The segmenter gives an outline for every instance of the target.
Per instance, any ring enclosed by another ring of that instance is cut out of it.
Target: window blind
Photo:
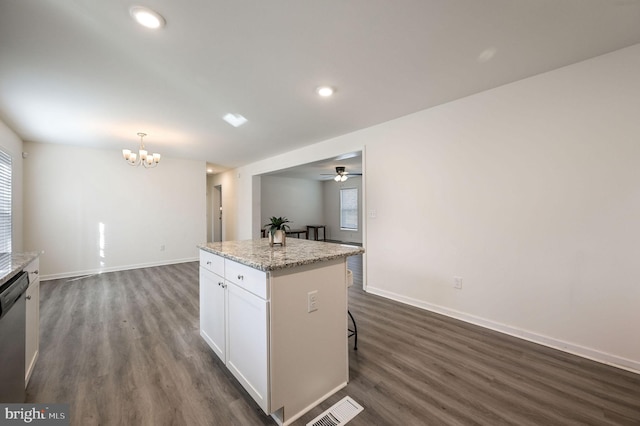
[[[340,224],[341,230],[358,230],[358,188],[346,188],[344,189],[340,189]]]
[[[0,149],[0,252],[8,253],[12,251],[12,163],[11,156]]]

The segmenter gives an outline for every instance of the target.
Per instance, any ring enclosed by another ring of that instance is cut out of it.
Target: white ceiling
[[[107,149],[118,155],[123,147],[136,148],[138,132],[147,132],[146,147],[170,157],[202,158],[223,168],[238,166],[402,116],[410,113],[618,49],[640,42],[640,0],[333,0],[311,1],[289,0],[149,0],[143,3],[165,16],[167,27],[155,32],[138,26],[129,16],[130,2],[119,0],[1,0],[0,5],[0,117],[25,140],[46,143],[61,143]],[[220,119],[228,112],[243,114],[250,122],[236,129]],[[321,83],[338,88],[334,98],[320,99],[313,91]]]

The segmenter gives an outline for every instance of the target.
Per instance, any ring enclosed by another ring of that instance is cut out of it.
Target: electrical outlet
[[[457,289],[462,289],[462,277],[456,276],[454,276],[454,288]]]
[[[308,313],[318,310],[318,297],[317,290],[308,293]]]

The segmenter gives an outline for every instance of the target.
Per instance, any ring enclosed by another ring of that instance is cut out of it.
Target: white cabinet
[[[37,258],[24,269],[28,272],[30,284],[26,291],[26,335],[25,358],[25,387],[26,387],[34,368],[39,352],[39,288],[40,284],[39,273],[39,259]]]
[[[267,278],[265,273],[201,250],[200,265],[200,334],[232,373],[265,412],[269,412],[268,397],[268,303],[266,299]]]

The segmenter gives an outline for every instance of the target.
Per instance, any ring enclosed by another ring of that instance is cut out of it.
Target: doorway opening
[[[260,180],[256,195],[259,199],[259,208],[257,216],[261,224],[268,223],[270,216],[285,217],[292,222],[291,227],[294,231],[302,231],[302,238],[316,239],[315,235],[306,234],[311,230],[307,226],[324,228],[319,234],[328,242],[366,246],[365,183],[364,176],[364,149],[321,160],[260,174]],[[344,226],[341,221],[346,209],[341,204],[341,194],[344,190],[351,191],[353,195],[351,226]],[[366,254],[350,261],[349,267],[359,278],[361,288],[365,282]],[[341,172],[346,176],[342,178]]]
[[[213,232],[212,233],[212,242],[220,242],[224,239],[222,238],[223,222],[223,217],[222,194],[222,185],[217,185],[213,187],[212,208],[212,228]]]

